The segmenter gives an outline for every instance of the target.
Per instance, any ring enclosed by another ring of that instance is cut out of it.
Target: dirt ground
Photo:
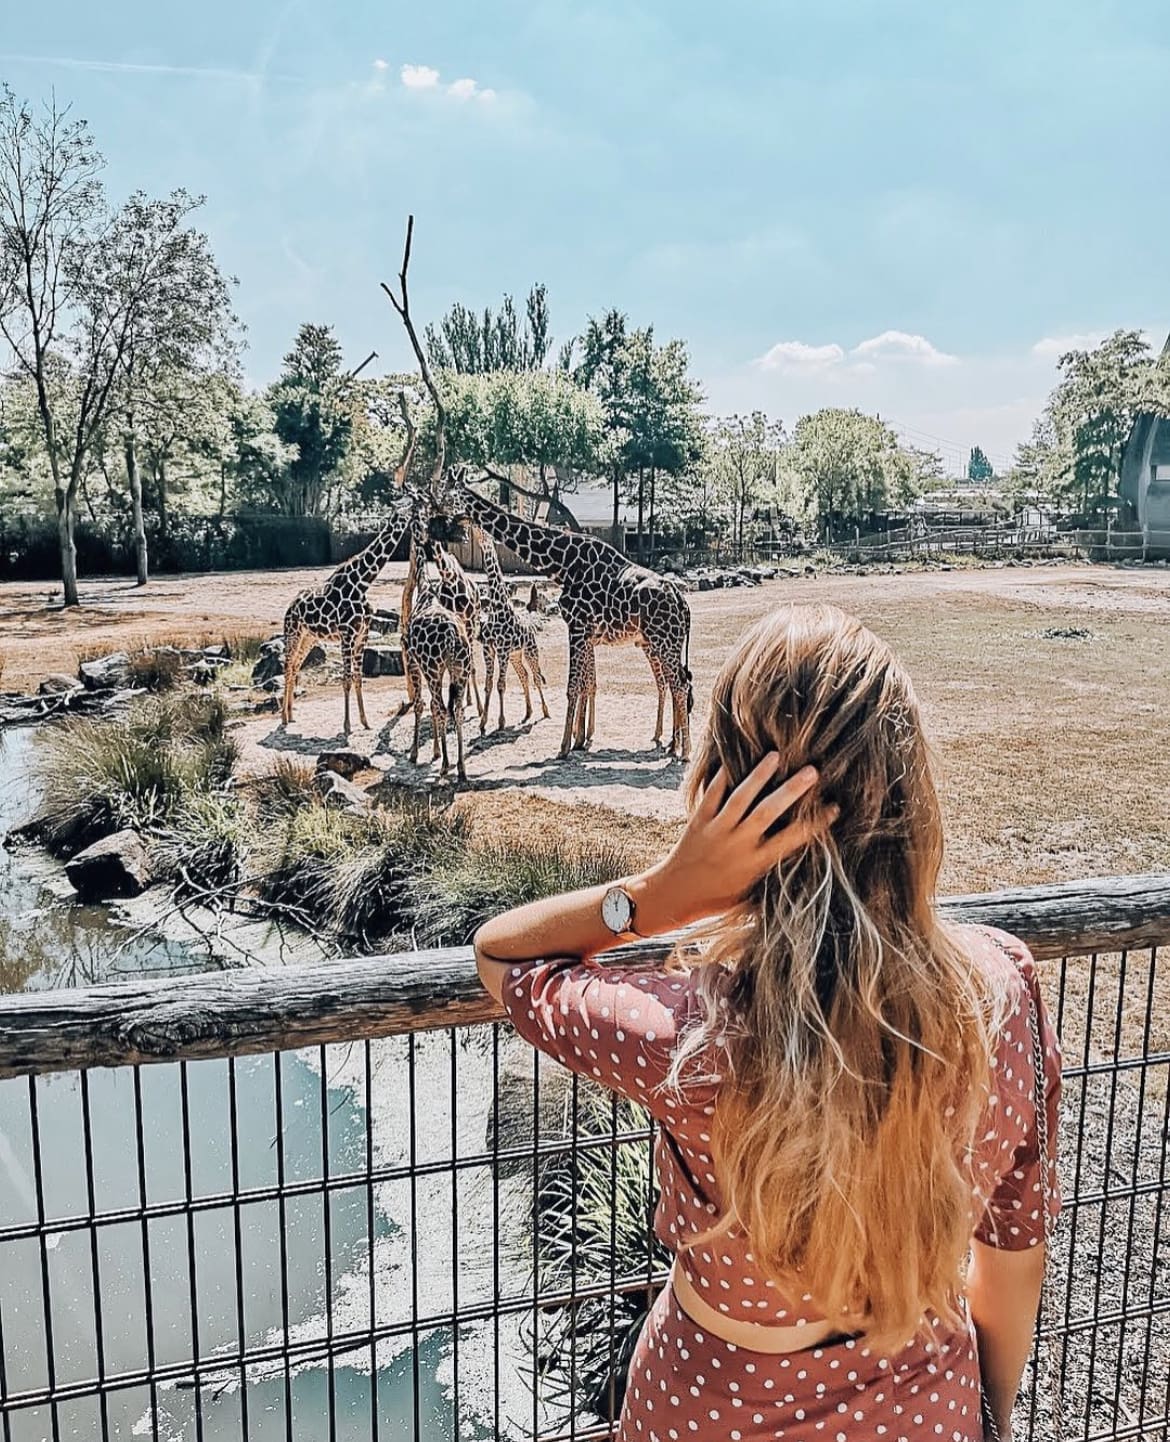
[[[915,679],[936,753],[950,841],[944,888],[952,892],[1093,875],[1170,868],[1170,574],[1166,570],[1039,566],[894,575],[822,576],[772,582],[759,587],[691,594],[697,730],[714,675],[729,647],[749,623],[775,606],[828,600],[854,612],[897,647]],[[591,752],[556,760],[564,708],[565,628],[556,617],[546,619],[540,636],[552,719],[521,727],[522,698],[513,676],[507,692],[508,729],[481,739],[470,710],[467,715],[469,803],[482,821],[503,833],[549,826],[581,840],[621,840],[652,852],[667,843],[682,815],[679,766],[651,749],[656,694],[642,653],[626,647],[600,651],[597,732]],[[85,582],[80,609],[67,614],[59,608],[59,591],[44,585],[0,585],[0,643],[6,689],[29,689],[49,671],[74,671],[79,647],[90,653],[153,641],[275,632],[291,596],[324,573],[285,571],[160,578],[143,591],[123,580]],[[308,754],[341,742],[341,688],[329,669],[307,676],[293,725],[285,731],[270,711],[254,713],[249,692],[239,733],[246,766],[264,769],[280,751]],[[365,683],[372,730],[349,737],[382,769],[408,766],[411,718],[392,719],[404,694],[402,680],[385,678]],[[375,605],[397,605],[402,568],[392,568],[371,594]],[[1050,633],[1071,629],[1089,633],[1071,638]]]

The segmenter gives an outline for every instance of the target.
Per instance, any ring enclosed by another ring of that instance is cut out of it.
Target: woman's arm
[[[1022,1250],[1000,1250],[975,1240],[966,1293],[976,1334],[984,1390],[1003,1442],[1010,1442],[1012,1410],[1031,1348],[1044,1275],[1044,1242]]]
[[[836,807],[820,808],[806,820],[788,825],[772,837],[766,833],[817,781],[817,772],[808,766],[764,795],[775,781],[780,757],[772,752],[729,794],[729,779],[722,770],[707,789],[678,843],[666,858],[644,872],[621,882],[635,903],[634,926],[639,937],[658,935],[730,909],[770,867],[809,842],[837,815]],[[600,886],[519,906],[483,925],[474,937],[478,969],[486,989],[499,1001],[507,967],[554,957],[587,958],[620,942],[602,921],[600,905],[608,887]]]

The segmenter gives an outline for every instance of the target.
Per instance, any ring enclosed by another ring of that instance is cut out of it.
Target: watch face
[[[628,895],[621,888],[613,888],[604,895],[602,906],[602,918],[607,927],[617,935],[628,929],[632,916],[632,904]]]

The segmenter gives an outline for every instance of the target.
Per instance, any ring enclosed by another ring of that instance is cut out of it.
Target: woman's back
[[[712,1126],[719,1089],[720,1058],[713,1054],[695,1058],[678,1088],[669,1082],[676,1043],[695,1022],[702,1005],[693,973],[612,968],[590,963],[552,961],[511,973],[503,995],[508,1014],[521,1035],[572,1070],[645,1106],[659,1124],[655,1157],[660,1193],[655,1219],[656,1235],[678,1258],[688,1280],[707,1305],[732,1320],[775,1326],[801,1326],[824,1317],[808,1292],[784,1289],[762,1272],[742,1231],[733,1224],[712,1237],[712,1228],[725,1212],[712,1153]],[[1018,939],[983,928],[965,928],[963,938],[975,963],[989,974],[1006,1003],[994,1061],[995,1083],[976,1142],[974,1170],[978,1195],[972,1197],[972,1231],[979,1240],[1008,1251],[1039,1244],[1044,1235],[1034,1108],[1034,1065],[1027,992],[1036,982],[1030,953]],[[1044,1046],[1049,1069],[1045,1088],[1054,1106],[1059,1077],[1059,1051],[1051,1026],[1045,1026]]]

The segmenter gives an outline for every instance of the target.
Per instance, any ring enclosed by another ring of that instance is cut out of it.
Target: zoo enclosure
[[[640,1306],[665,1273],[650,1233],[649,1128],[522,1048],[480,988],[466,949],[0,998],[0,1238],[0,1428],[5,1442],[51,1437],[200,1439],[605,1438]],[[1170,874],[1027,888],[950,900],[948,915],[1005,926],[1031,943],[1063,1039],[1065,1071],[1061,1169],[1066,1197],[1047,1329],[1069,1442],[1165,1437],[1170,1421],[1170,1262],[1167,1160],[1170,1095],[1170,1002],[1163,948],[1170,940]],[[1050,1436],[1045,1397],[1028,1378],[1022,1436]],[[645,943],[627,955],[654,962],[664,944]]]

